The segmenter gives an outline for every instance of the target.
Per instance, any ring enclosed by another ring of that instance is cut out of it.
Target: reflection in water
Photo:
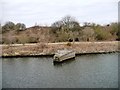
[[[53,65],[57,67],[61,67],[67,64],[69,64],[73,62],[75,62],[75,58],[71,58],[73,59],[69,59],[61,62],[53,62]]]
[[[2,64],[3,70],[3,80],[2,82],[3,88],[117,88],[118,86],[118,53],[114,53],[110,54],[104,54],[90,55],[86,55],[76,56],[75,60],[71,59],[73,60],[64,61],[63,63],[58,63],[60,64],[53,63],[53,57],[39,57],[35,58],[31,57],[25,58],[3,58],[3,66]]]

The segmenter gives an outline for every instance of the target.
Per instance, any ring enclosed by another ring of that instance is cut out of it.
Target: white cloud
[[[3,22],[8,21],[12,21],[17,23],[18,22],[22,22],[26,24],[28,26],[34,25],[36,22],[42,24],[47,24],[49,25],[55,21],[61,19],[61,17],[62,17],[69,14],[70,15],[74,16],[80,22],[85,22],[90,21],[88,22],[105,23],[109,23],[115,21],[117,21],[118,9],[117,11],[118,5],[117,7],[118,0],[13,0],[15,1],[7,0],[0,1],[4,7],[4,13],[5,13]]]

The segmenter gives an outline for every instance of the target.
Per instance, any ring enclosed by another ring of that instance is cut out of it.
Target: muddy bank
[[[112,41],[108,42],[77,42],[71,43],[65,42],[61,43],[63,42],[59,43],[44,43],[28,44],[20,44],[4,45],[0,45],[0,48],[2,52],[1,55],[3,57],[19,56],[35,56],[50,55],[54,55],[57,50],[64,49],[71,49],[75,50],[76,54],[85,54],[90,53],[88,54],[92,53],[90,54],[95,53],[104,53],[115,52],[119,52],[120,49],[118,47],[119,44],[118,43],[120,42],[116,41]]]

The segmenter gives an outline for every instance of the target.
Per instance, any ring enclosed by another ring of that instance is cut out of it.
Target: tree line
[[[41,35],[37,35],[39,34],[35,32],[39,31],[40,33],[39,29],[32,29],[32,28],[30,29],[36,33],[37,34],[28,34],[29,32],[25,33],[26,29],[27,31],[26,25],[23,23],[18,23],[16,24],[10,21],[5,23],[2,27],[0,23],[1,28],[0,32],[3,36],[1,43],[5,44],[14,43],[37,43],[42,42],[38,39],[44,39],[45,41],[54,42],[68,42],[77,41],[75,42],[84,41],[112,41],[119,40],[120,32],[118,29],[120,25],[116,22],[108,24],[103,26],[98,24],[92,23],[83,23],[85,24],[81,26],[80,24],[74,17],[67,15],[61,19],[52,23],[49,29],[49,33],[45,30],[41,31],[45,34],[39,33]],[[11,35],[11,32],[13,32],[12,34],[13,36],[8,37],[10,38],[5,37],[6,33]],[[26,34],[21,34],[20,36],[20,33],[21,31]],[[43,37],[43,35],[45,35],[48,37]],[[19,37],[16,36],[19,35]],[[37,26],[32,26],[35,27]],[[38,25],[37,27],[39,27]]]
[[[25,30],[26,29],[26,25],[22,23],[18,23],[16,24],[10,21],[9,21],[5,23],[6,24],[2,26],[2,33],[4,33],[8,31],[14,30],[18,31]]]
[[[51,26],[52,27],[52,31],[56,36],[56,41],[60,42],[63,41],[69,41],[67,40],[74,41],[97,41],[112,40],[118,40],[119,33],[118,28],[118,23],[114,22],[116,23],[107,24],[109,25],[102,26],[98,24],[92,23],[86,23],[88,22],[84,23],[83,27],[82,25],[81,27],[79,23],[77,20],[76,21],[74,17],[69,16],[65,16],[65,17],[58,21],[54,22]]]

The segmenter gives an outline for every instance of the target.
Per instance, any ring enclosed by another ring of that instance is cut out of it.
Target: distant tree
[[[2,44],[2,31],[1,22],[0,25],[0,44]]]
[[[0,22],[0,35],[2,32],[2,27]]]
[[[76,31],[80,31],[81,29],[80,24],[79,26],[79,22],[76,21],[74,17],[68,15],[64,17],[59,21],[57,21],[51,25],[53,33],[55,33],[59,40],[57,41],[65,41],[69,39],[70,38],[72,38],[73,39],[75,35],[74,32]]]
[[[116,39],[120,41],[120,22],[118,22],[118,31],[117,36],[119,37]]]
[[[80,29],[80,25],[79,24],[75,19],[75,18],[68,15],[69,16],[65,16],[62,20],[63,26],[63,30],[65,28],[67,31],[72,30],[73,30],[73,31],[77,29],[77,30]]]
[[[62,21],[57,21],[55,22],[50,26],[59,28],[63,25]]]
[[[69,28],[73,26],[71,26],[72,22],[76,22],[75,21],[74,17],[72,17],[68,15],[68,16],[63,17],[62,19],[63,25],[65,25],[69,27]]]
[[[16,30],[21,31],[26,29],[26,28],[25,24],[21,23],[17,23],[16,26]]]
[[[55,22],[51,25],[53,33],[56,33],[58,29],[59,31],[63,25],[62,21],[57,21]]]
[[[80,29],[80,25],[79,24],[74,18],[75,17],[68,16],[66,16],[62,18],[62,20],[56,22],[51,25],[55,30],[55,28],[58,29],[63,29],[68,31],[70,30],[74,30],[78,29],[76,30]]]
[[[91,24],[92,23],[86,22],[85,21],[83,27],[89,27]]]
[[[95,39],[95,34],[94,29],[93,29],[90,27],[85,27],[82,31],[82,35],[83,33],[82,38],[84,41],[94,41]]]
[[[118,32],[118,23],[111,23],[110,27],[111,27],[110,33],[113,35],[116,35]]]
[[[112,36],[110,32],[109,32],[103,28],[99,26],[100,27],[98,27],[93,31],[95,31],[96,39],[97,40],[110,40]]]
[[[7,31],[14,30],[15,28],[15,24],[12,22],[10,21],[8,22],[4,25],[2,27],[2,31],[3,33]]]

